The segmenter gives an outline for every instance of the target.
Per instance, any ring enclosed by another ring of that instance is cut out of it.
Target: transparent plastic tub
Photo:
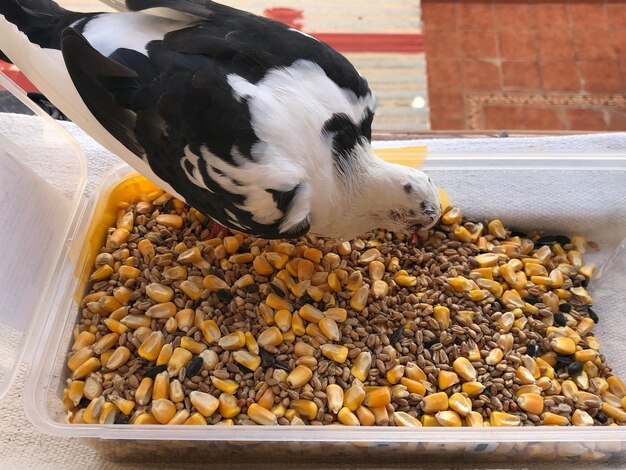
[[[87,442],[109,459],[153,461],[261,460],[272,461],[331,461],[370,462],[374,460],[416,462],[459,459],[503,460],[507,459],[570,460],[574,462],[599,459],[626,460],[626,429],[618,427],[588,428],[424,428],[278,427],[240,426],[233,427],[82,425],[67,425],[60,401],[66,375],[65,360],[78,314],[78,305],[93,257],[104,239],[107,226],[113,222],[109,208],[120,200],[137,194],[149,184],[126,165],[117,168],[104,178],[89,200],[82,196],[85,183],[85,160],[77,145],[63,129],[42,113],[1,75],[0,84],[42,116],[36,120],[29,116],[0,115],[0,218],[12,222],[0,231],[0,245],[6,257],[0,272],[0,329],[3,335],[0,342],[0,399],[22,359],[32,365],[23,395],[26,416],[41,432]],[[595,328],[608,362],[619,376],[626,377],[624,318],[626,306],[626,155],[497,155],[429,155],[425,162],[414,149],[379,152],[385,157],[406,164],[420,164],[467,216],[476,219],[500,217],[507,226],[522,230],[539,228],[550,232],[583,235],[598,243],[602,249],[588,256],[601,267],[590,287],[601,322]],[[45,157],[50,149],[67,149],[64,161],[46,162]],[[22,106],[17,99],[11,99],[12,110]],[[49,178],[51,174],[64,175],[61,181]],[[29,132],[24,133],[27,118]]]

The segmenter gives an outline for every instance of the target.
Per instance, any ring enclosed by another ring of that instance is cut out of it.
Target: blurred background
[[[561,0],[545,1],[377,0],[229,0],[224,3],[285,22],[328,43],[347,56],[367,79],[379,99],[380,105],[375,122],[375,132],[394,132],[511,130],[516,131],[626,131],[626,1],[585,1]],[[107,10],[95,0],[63,0],[61,4],[71,9],[90,11]],[[5,64],[1,67],[27,89],[32,87],[15,69]]]

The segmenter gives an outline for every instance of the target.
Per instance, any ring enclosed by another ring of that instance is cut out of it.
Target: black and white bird
[[[370,143],[376,101],[366,81],[345,58],[328,45],[287,25],[207,0],[105,0],[117,13],[82,13],[69,11],[49,0],[0,0],[0,51],[17,66],[59,110],[100,143],[152,181],[227,228],[266,238],[294,238],[309,232],[323,236],[349,239],[379,227],[406,234],[434,225],[441,213],[438,190],[423,171],[386,162],[375,156]]]

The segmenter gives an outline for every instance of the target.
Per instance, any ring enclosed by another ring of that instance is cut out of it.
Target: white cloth
[[[123,465],[105,462],[94,450],[77,441],[60,439],[42,434],[34,428],[24,415],[22,392],[29,368],[28,364],[22,364],[16,380],[6,397],[0,403],[0,469],[122,469],[145,468],[140,465]],[[563,153],[572,152],[626,152],[626,134],[608,134],[604,135],[585,135],[568,137],[478,139],[431,139],[408,142],[390,142],[378,143],[377,147],[386,147],[410,145],[427,145],[430,151],[452,153],[503,151],[507,152],[534,151],[547,151]],[[83,148],[88,160],[88,178],[85,193],[90,194],[106,173],[120,161],[70,123],[62,123],[74,136]],[[512,469],[539,468],[536,464],[517,464],[504,461],[501,465],[495,464],[468,466],[457,464],[453,468],[508,468]],[[260,470],[296,468],[292,465],[263,464],[254,462],[254,467]],[[572,464],[549,463],[540,468],[551,469],[563,469]],[[603,464],[594,467],[586,463],[585,468],[624,468],[619,464]],[[177,468],[224,468],[223,463],[213,466],[180,466]],[[372,468],[385,469],[380,464],[359,464],[357,468]],[[436,465],[424,463],[425,468],[450,468],[450,465]],[[230,469],[250,468],[250,464],[238,465],[228,465]],[[156,469],[175,467],[156,464],[149,467]],[[351,469],[356,466],[339,465],[334,468]],[[417,468],[413,466],[400,465],[393,468]],[[317,468],[314,463],[299,468]],[[58,171],[57,178],[63,178],[63,171]],[[50,171],[56,171],[51,166]]]

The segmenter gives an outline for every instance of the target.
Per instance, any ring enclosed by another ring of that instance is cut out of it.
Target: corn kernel
[[[351,370],[351,374],[356,378],[362,382],[366,381],[371,367],[371,363],[372,357],[370,351],[362,351],[356,358],[353,363]]]
[[[461,416],[465,416],[472,411],[472,403],[470,399],[460,393],[456,393],[449,397],[449,407]]]
[[[435,306],[433,312],[433,318],[439,323],[440,323],[443,329],[447,329],[450,325],[450,311],[448,307],[442,306]]]
[[[190,337],[185,336],[181,338],[180,347],[184,348],[194,354],[199,354],[206,350],[207,346],[203,343],[196,341]]]
[[[374,387],[366,392],[364,401],[364,405],[369,408],[373,407],[377,407],[384,406],[391,403],[391,392],[389,388],[384,386],[379,387]]]
[[[386,372],[386,377],[387,381],[391,384],[396,384],[400,381],[404,374],[405,367],[402,365],[397,365],[392,368]]]
[[[576,345],[574,341],[567,337],[557,337],[551,340],[550,345],[554,351],[560,354],[570,355],[575,353],[576,349]]]
[[[480,395],[484,391],[485,387],[484,385],[478,382],[467,382],[462,384],[462,389],[463,393],[465,393],[470,397],[475,397]]]
[[[435,417],[437,421],[441,426],[452,427],[458,427],[462,426],[461,418],[459,416],[455,411],[450,410],[446,411],[440,411],[436,413]]]
[[[529,393],[518,396],[517,402],[523,410],[533,414],[538,415],[543,412],[544,404],[543,398],[539,394]]]
[[[493,411],[490,416],[490,424],[492,427],[501,426],[519,426],[521,422],[520,418],[514,415],[507,413]]]
[[[419,366],[414,363],[410,362],[405,365],[405,376],[410,379],[418,381],[427,381],[427,376]]]
[[[244,348],[246,343],[245,340],[245,334],[241,331],[238,330],[223,337],[217,342],[219,346],[226,350],[234,350]]]
[[[151,307],[146,311],[145,316],[155,319],[167,319],[176,315],[177,309],[175,304],[171,302],[167,302],[165,303],[157,304]]]
[[[357,290],[352,296],[350,300],[350,304],[351,308],[358,312],[360,312],[365,308],[369,294],[369,288],[366,284]]]
[[[198,391],[192,391],[189,395],[190,400],[192,404],[196,409],[200,413],[205,417],[209,417],[213,415],[219,406],[219,400],[210,394]]]
[[[363,387],[355,384],[345,391],[343,395],[343,406],[352,411],[354,411],[362,404],[366,397],[366,393]]]
[[[311,369],[303,365],[299,365],[288,375],[287,380],[288,385],[293,388],[298,388],[309,382],[313,375]]]
[[[269,410],[262,407],[255,403],[248,406],[247,414],[251,420],[260,425],[276,425],[278,424],[276,415]]]
[[[184,367],[190,362],[194,355],[188,350],[181,347],[177,347],[179,348],[175,348],[169,361],[167,365],[167,371],[171,378],[172,377],[178,374],[180,370]]]
[[[483,417],[480,413],[473,411],[472,411],[466,415],[466,422],[467,426],[472,427],[483,427]]]
[[[442,390],[444,390],[458,383],[459,383],[459,376],[454,372],[441,370],[439,373],[438,378],[438,387]]]
[[[438,393],[432,394],[425,397],[422,401],[422,409],[424,413],[431,413],[448,410],[449,404],[448,395],[444,392],[440,392]]]
[[[543,415],[543,424],[546,425],[566,426],[570,424],[567,417],[558,415],[550,412],[545,412]]]
[[[227,379],[220,379],[215,376],[211,377],[211,382],[215,387],[223,392],[230,394],[234,394],[238,388],[239,384],[233,380]]]
[[[340,364],[342,364],[346,361],[349,350],[346,347],[333,344],[324,344],[320,346],[322,354],[326,357]]]
[[[244,350],[242,351],[236,351],[233,353],[233,357],[236,362],[242,365],[252,371],[255,371],[261,364],[261,357],[248,351]]]

